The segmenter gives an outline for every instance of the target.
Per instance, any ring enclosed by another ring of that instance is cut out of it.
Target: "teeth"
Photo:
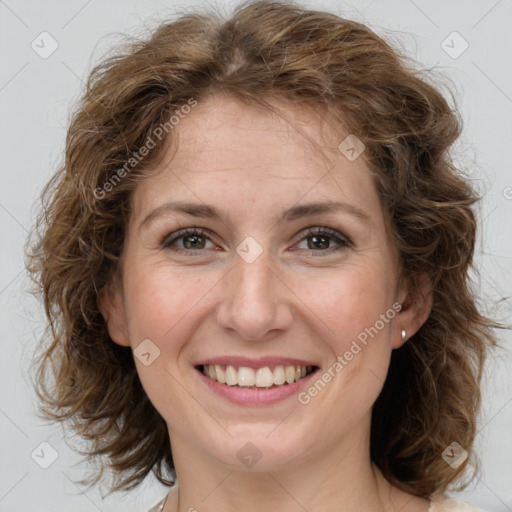
[[[236,371],[234,367],[230,365],[228,365],[226,369],[226,375],[225,373],[226,380],[226,384],[231,385],[229,386],[237,385],[238,381],[238,376]]]
[[[293,383],[295,380],[295,367],[293,366],[286,366],[285,369],[285,374],[286,382],[289,384]]]
[[[271,387],[274,383],[273,373],[268,366],[267,367],[259,368],[256,372],[256,387]],[[241,382],[240,385],[244,385]]]
[[[284,384],[285,380],[285,371],[283,366],[277,366],[274,370],[273,379],[273,383],[276,385],[280,385]]]
[[[225,373],[221,366],[221,365],[216,364],[215,367],[216,375],[213,379],[218,381],[220,383],[225,383],[226,381]]]
[[[214,365],[203,365],[203,373],[211,379],[230,386],[249,387],[267,388],[286,384],[291,384],[306,376],[308,372],[312,371],[312,366],[297,365],[277,366],[272,370],[269,366],[256,369],[246,367],[241,367],[237,369],[231,365],[224,365],[216,364]]]
[[[240,386],[253,386],[256,384],[257,378],[255,374],[253,369],[245,367],[240,367],[238,371],[238,379],[237,384]]]

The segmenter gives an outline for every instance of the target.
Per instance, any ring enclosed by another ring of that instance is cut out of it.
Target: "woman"
[[[437,90],[405,65],[404,58],[364,25],[280,2],[255,2],[242,5],[227,22],[213,14],[188,15],[159,27],[148,41],[139,41],[95,68],[68,132],[65,164],[48,185],[30,264],[42,290],[52,335],[39,360],[39,391],[48,417],[67,422],[90,443],[89,455],[105,463],[116,477],[115,490],[136,487],[151,471],[172,490],[155,509],[167,512],[237,510],[404,511],[475,510],[443,495],[451,483],[461,483],[472,464],[482,367],[495,324],[479,313],[468,277],[475,243],[474,192],[451,162],[448,151],[461,132],[457,116]]]

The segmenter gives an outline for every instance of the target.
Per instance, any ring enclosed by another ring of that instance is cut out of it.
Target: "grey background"
[[[0,68],[1,155],[0,216],[1,235],[0,254],[0,451],[0,512],[27,510],[88,512],[122,510],[129,512],[145,511],[166,492],[151,479],[137,491],[103,499],[99,489],[88,490],[73,481],[83,474],[80,458],[72,452],[58,427],[45,426],[34,413],[35,401],[28,376],[28,362],[43,324],[40,306],[28,293],[23,263],[23,244],[33,220],[35,199],[60,160],[69,114],[93,62],[97,62],[105,48],[116,39],[104,37],[115,32],[143,35],[159,21],[172,13],[175,6],[191,8],[186,2],[151,0],[93,0],[47,1],[0,0],[0,41],[3,59]],[[511,297],[512,254],[510,228],[512,217],[512,176],[510,165],[512,101],[511,36],[512,0],[435,1],[417,0],[355,1],[308,1],[306,6],[329,10],[370,25],[375,31],[400,45],[426,69],[434,67],[457,92],[456,97],[464,122],[464,134],[458,145],[458,160],[486,196],[478,208],[481,221],[477,255],[480,271],[475,280],[483,295],[483,308],[511,322],[510,301],[496,302],[499,297]],[[512,511],[512,419],[511,332],[498,333],[503,348],[487,364],[483,409],[476,446],[483,465],[478,478],[458,498],[495,512]],[[50,48],[50,39],[45,39],[44,50],[40,34],[46,30],[59,46],[46,60],[30,47],[34,40],[44,52]],[[59,456],[48,469],[42,469],[33,459],[50,462],[52,451],[39,444],[47,441]],[[456,59],[446,53],[446,43],[458,54],[464,42],[451,34],[456,30],[470,46]],[[231,2],[218,0],[216,4],[229,14]]]

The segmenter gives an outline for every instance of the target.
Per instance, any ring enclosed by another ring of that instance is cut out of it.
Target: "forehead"
[[[274,203],[281,206],[300,202],[302,198],[309,200],[342,199],[365,205],[371,210],[372,204],[378,202],[371,174],[362,156],[351,162],[339,151],[338,146],[348,134],[331,118],[319,115],[311,109],[295,107],[284,103],[278,104],[278,114],[259,106],[250,106],[234,98],[219,95],[201,102],[188,114],[182,118],[171,134],[163,160],[158,169],[138,185],[134,195],[135,211],[143,212],[170,198],[177,198],[209,203],[216,202],[221,208],[227,208],[235,201],[257,202],[261,200],[267,206]]]
[[[242,159],[237,169],[251,168],[258,161],[262,170],[270,170],[274,167],[287,168],[286,162],[289,157],[301,158],[306,165],[316,163],[315,167],[328,167],[333,159],[333,150],[337,150],[340,137],[340,126],[335,126],[331,118],[321,116],[310,108],[294,106],[281,101],[274,104],[277,109],[273,111],[259,105],[249,105],[232,97],[219,95],[199,104],[196,110],[182,120],[178,128],[179,146],[183,149],[180,158],[203,156],[216,157],[212,164],[218,161]],[[250,155],[250,166],[247,159]],[[309,176],[308,172],[303,177]]]

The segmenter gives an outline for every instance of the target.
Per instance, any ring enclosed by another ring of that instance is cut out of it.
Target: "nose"
[[[279,270],[273,266],[264,251],[255,261],[248,263],[241,258],[235,263],[235,267],[225,277],[224,289],[220,306],[217,311],[217,322],[222,328],[241,339],[253,341],[268,339],[289,328],[293,320],[293,314],[291,300],[292,292],[284,283],[283,276],[279,275]]]

